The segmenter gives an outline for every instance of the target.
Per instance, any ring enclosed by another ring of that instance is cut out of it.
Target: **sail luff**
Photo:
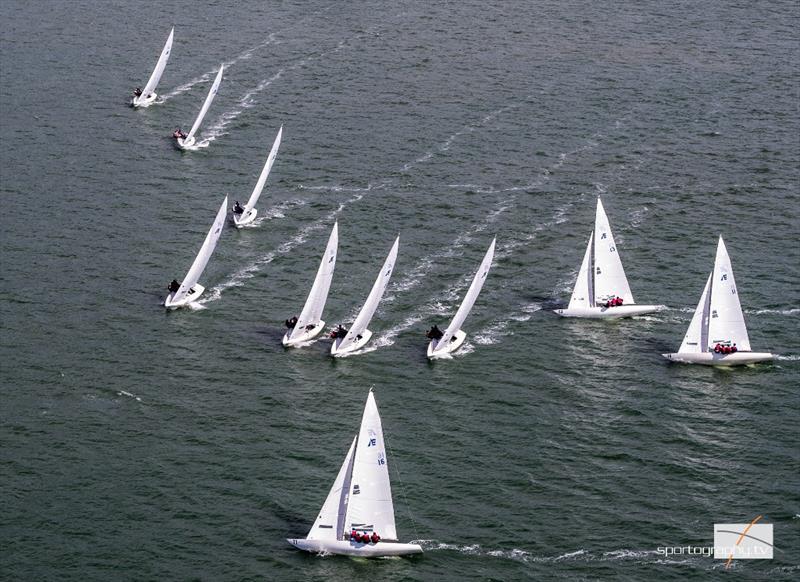
[[[608,219],[600,199],[598,197],[596,211],[594,249],[594,293],[593,297],[596,304],[603,304],[613,296],[621,297],[625,304],[633,304],[634,300],[624,270]]]
[[[297,333],[298,335],[303,333],[307,325],[319,323],[326,302],[335,267],[338,243],[338,223],[335,223],[332,230],[311,289],[297,322],[289,336],[289,340]]]
[[[359,337],[367,328],[371,320],[388,285],[397,258],[399,243],[399,235],[394,242],[366,300],[350,329],[340,345],[340,349],[358,341]]]
[[[154,91],[163,73],[170,55],[173,42],[174,32],[174,27],[173,27],[163,48],[156,65],[142,91],[142,96],[145,97]]]
[[[436,345],[434,352],[446,349],[451,339],[460,329],[473,306],[482,288],[492,264],[496,242],[496,237],[490,245],[484,257],[458,310]]]
[[[710,304],[710,318],[708,326],[708,345],[727,342],[736,343],[739,351],[751,351],[750,343],[743,315],[729,255],[721,236],[718,243],[713,275]]]
[[[185,139],[187,141],[192,139],[199,128],[201,123],[209,108],[216,94],[222,78],[224,65],[221,65],[218,73],[194,123],[189,133]]]
[[[211,256],[219,239],[224,223],[226,215],[226,209],[228,198],[226,196],[204,241],[194,261],[187,274],[173,298],[173,304],[181,301],[188,293],[191,288],[197,283]]]
[[[318,516],[308,534],[306,539],[322,539],[333,540],[340,539],[344,528],[343,511],[343,505],[346,501],[347,493],[349,489],[349,475],[352,470],[352,463],[357,437],[354,437],[350,447]]]
[[[709,292],[713,273],[710,273],[694,314],[679,350],[679,353],[699,353],[707,350],[707,323]]]
[[[354,528],[364,531],[374,530],[385,540],[396,540],[397,536],[388,467],[381,421],[372,391],[370,391],[363,415],[354,459],[350,495],[348,502],[345,522],[346,528]]]
[[[590,236],[584,256],[580,267],[578,273],[569,304],[568,309],[583,308],[591,306],[593,298],[591,279],[591,275],[592,267],[590,263],[592,254],[594,231]]]
[[[282,134],[282,126],[281,126],[272,146],[271,150],[253,191],[244,208],[242,216],[246,216],[249,211],[253,208],[258,201],[274,162],[281,142]]]

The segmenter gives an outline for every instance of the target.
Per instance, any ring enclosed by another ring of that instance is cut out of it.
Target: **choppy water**
[[[663,557],[658,546],[713,545],[713,524],[748,522],[761,513],[774,527],[776,559],[733,563],[744,578],[796,578],[800,551],[800,438],[798,434],[800,109],[798,3],[524,2],[211,2],[9,2],[2,3],[0,190],[2,194],[2,387],[0,571],[7,579],[273,579],[439,580],[549,578],[700,579],[724,568],[721,562],[694,556]],[[400,536],[421,542],[427,553],[416,559],[364,561],[303,555],[283,540],[307,533],[351,441],[369,388],[374,387],[384,422]],[[754,347],[782,354],[774,365],[733,371],[670,365],[659,354],[678,347],[711,265],[719,233],[728,243]],[[340,226],[339,260],[326,313],[328,324],[351,322],[396,234],[402,239],[392,284],[371,326],[376,335],[368,353],[336,362],[327,357],[327,342],[288,352],[281,347],[282,321],[301,307],[334,219]],[[596,195],[602,195],[637,301],[669,304],[669,311],[633,321],[597,322],[561,320],[550,311],[568,298],[592,223]],[[280,124],[285,135],[253,228],[226,231],[202,279],[207,288],[200,310],[163,313],[164,285],[187,270],[223,196],[246,200]],[[453,361],[426,362],[424,330],[450,317],[493,235],[499,238],[494,268],[466,325],[467,346]],[[174,51],[159,88],[165,103],[138,112],[124,106],[132,87],[145,83],[171,25],[176,27]],[[227,64],[223,84],[201,130],[201,150],[182,154],[168,140],[173,127],[190,125],[221,62]]]

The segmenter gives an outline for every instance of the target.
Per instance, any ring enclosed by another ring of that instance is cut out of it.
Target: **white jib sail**
[[[164,47],[158,60],[156,66],[142,91],[142,97],[145,97],[154,92],[163,73],[170,55],[173,42],[174,30],[173,26]]]
[[[613,296],[621,297],[625,304],[633,304],[634,300],[629,286],[607,217],[600,199],[598,198],[597,203],[595,227],[594,256],[594,293],[595,303],[604,304],[606,300]]]
[[[317,324],[320,320],[327,298],[335,267],[338,244],[338,223],[335,223],[332,230],[326,249],[321,261],[312,287],[297,323],[289,336],[289,340],[296,334],[300,335],[305,331],[305,327],[310,324]]]
[[[399,235],[395,241],[382,267],[381,271],[375,281],[368,297],[351,327],[339,346],[339,349],[343,349],[358,341],[359,337],[367,328],[388,285],[397,258],[399,243]]]
[[[224,67],[221,64],[220,69],[196,119],[189,133],[185,139],[187,141],[191,140],[197,131],[216,94],[221,81]]]
[[[586,308],[594,306],[590,272],[592,268],[591,262],[594,231],[591,233],[586,250],[576,281],[568,308],[570,309],[577,308]]]
[[[350,492],[345,521],[346,527],[376,532],[386,541],[397,540],[395,521],[389,476],[381,421],[373,393],[370,392],[366,404],[357,441],[352,473]]]
[[[350,487],[350,478],[352,467],[352,463],[357,437],[354,438],[343,463],[316,520],[308,534],[306,539],[333,540],[341,539],[344,529],[344,523],[347,501],[347,497]]]
[[[225,220],[228,199],[226,195],[214,221],[201,247],[199,252],[177,291],[174,296],[172,302],[176,303],[182,300],[193,286],[197,283],[211,256],[218,242]]]
[[[242,215],[243,217],[247,215],[250,210],[255,206],[261,194],[276,157],[281,142],[282,134],[282,125],[272,146],[271,150],[254,189],[244,208]]]
[[[720,236],[716,255],[711,292],[709,330],[709,346],[722,342],[730,341],[737,344],[738,351],[750,351],[751,348],[728,252],[722,238]]]
[[[713,272],[708,278],[696,310],[687,331],[678,353],[699,353],[707,351],[707,335],[709,308],[709,290],[710,289]]]
[[[453,335],[460,330],[462,325],[472,308],[481,290],[492,263],[496,241],[496,237],[490,245],[478,270],[460,306],[453,319],[445,330],[441,339],[437,342],[435,352],[446,349]]]

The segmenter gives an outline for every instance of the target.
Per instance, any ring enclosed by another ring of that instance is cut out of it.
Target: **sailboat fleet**
[[[370,390],[359,428],[316,520],[305,538],[286,540],[295,547],[308,552],[366,557],[399,556],[422,553],[420,545],[400,542],[396,528],[384,437],[375,397]],[[671,362],[723,366],[750,365],[775,359],[772,353],[752,351],[727,248],[720,236],[714,264],[680,348],[674,353],[661,354]],[[571,318],[616,319],[639,316],[666,309],[665,305],[637,304],[634,299],[602,201],[598,197],[594,223],[567,308],[554,310],[558,315]],[[339,241],[338,222],[334,223],[308,295],[299,315],[288,319],[282,342],[286,348],[299,348],[313,343],[325,329],[326,322],[322,319],[336,265]],[[398,258],[400,236],[396,237],[365,301],[348,329],[340,325],[331,332],[331,357],[342,357],[359,353],[374,337],[370,325],[389,284]],[[427,357],[431,360],[451,357],[466,341],[467,334],[462,328],[485,283],[494,260],[496,237],[490,244],[452,320],[442,332],[435,324],[428,334]],[[228,199],[226,195],[195,258],[182,282],[173,279],[163,305],[168,311],[193,305],[206,289],[199,282],[220,238],[227,217]],[[231,211],[234,227],[256,226],[257,205],[280,148],[284,129],[281,125],[253,190],[243,208],[237,201]],[[169,59],[175,34],[172,28],[155,67],[143,89],[137,89],[129,105],[144,109],[158,102],[157,87]],[[177,129],[173,135],[177,147],[183,150],[197,149],[197,133],[218,91],[225,68],[221,65],[188,135]]]

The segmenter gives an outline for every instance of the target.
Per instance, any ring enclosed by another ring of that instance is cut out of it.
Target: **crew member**
[[[434,340],[438,340],[442,338],[444,334],[438,327],[439,326],[435,325],[426,333],[426,338]]]
[[[171,283],[169,284],[168,289],[171,292],[169,293],[173,293],[177,292],[180,287],[180,283],[176,281],[178,280],[173,279]]]
[[[297,325],[298,319],[296,316],[294,316],[284,322],[287,328],[292,329]]]

